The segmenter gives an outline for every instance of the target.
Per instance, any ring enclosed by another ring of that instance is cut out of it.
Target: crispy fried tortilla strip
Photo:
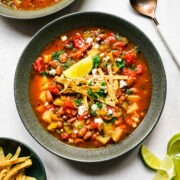
[[[89,107],[88,104],[87,96],[83,96],[83,103],[86,109],[87,111]]]
[[[71,88],[73,89],[72,90],[78,93],[82,94],[86,96],[88,96],[87,90],[83,90],[81,86],[75,86]]]
[[[5,157],[4,152],[2,147],[0,147],[0,158],[1,160],[5,160]]]
[[[12,156],[12,154],[10,152],[5,158],[6,162],[8,159],[9,161]]]
[[[24,162],[13,167],[7,174],[3,180],[8,180],[13,177],[16,173],[22,169],[26,168],[32,165],[32,161],[29,159]]]
[[[21,150],[20,146],[19,146],[16,151],[15,155],[11,158],[11,162],[12,161],[18,158],[19,154],[20,154]]]
[[[119,85],[118,80],[114,80],[113,86],[116,93],[117,89],[118,91]]]
[[[107,68],[109,75],[109,83],[112,84],[113,84],[113,75],[111,65],[108,65]]]
[[[7,173],[9,171],[6,169],[2,169],[0,173],[0,180],[3,180],[3,176],[4,178]]]

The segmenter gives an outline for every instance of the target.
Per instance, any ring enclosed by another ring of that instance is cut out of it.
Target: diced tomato
[[[132,52],[128,52],[125,56],[125,61],[127,66],[135,64],[136,60],[135,62],[135,57],[136,57],[135,53],[131,51]]]
[[[113,55],[116,57],[119,57],[121,53],[120,51],[113,51]]]
[[[121,129],[126,129],[127,127],[128,126],[124,123],[123,122],[120,126]]]
[[[107,38],[105,39],[104,43],[106,44],[110,44],[116,42],[114,41],[118,41],[117,40],[116,36],[112,33],[109,33]]]
[[[122,93],[119,89],[117,92],[117,97],[119,98],[122,94]]]
[[[137,68],[136,73],[139,75],[143,74],[143,72],[144,70],[142,65],[139,65],[135,68]]]
[[[81,48],[75,53],[74,53],[70,56],[74,59],[78,59],[83,56],[83,53],[87,51],[92,45],[88,44],[86,45]]]
[[[76,34],[73,38],[75,48],[79,48],[78,49],[83,47],[85,45],[84,41],[80,35],[81,34]]]
[[[68,97],[65,102],[63,106],[62,105],[65,114],[68,116],[73,116],[77,114],[77,112],[74,108],[73,103],[70,97]]]
[[[94,122],[93,123],[92,121],[91,126],[93,129],[97,129],[98,128],[98,124]]]
[[[90,117],[90,113],[88,112],[80,116],[77,116],[78,120],[84,120],[89,118]]]
[[[136,78],[136,72],[133,70],[127,68],[123,68],[123,74],[129,76],[134,77],[132,78]]]
[[[107,71],[107,66],[104,70],[104,67],[105,62],[102,62],[98,67],[98,68],[102,68],[103,70],[103,71]]]
[[[42,57],[38,57],[34,63],[33,65],[35,70],[40,73],[42,71],[44,71],[45,67],[45,65]]]
[[[131,119],[127,119],[126,122],[128,125],[132,126],[133,120]]]
[[[126,44],[122,42],[119,42],[114,45],[121,48],[123,48],[127,45]]]
[[[49,90],[54,94],[58,94],[60,92],[56,85],[54,84],[50,84],[49,86]]]
[[[61,135],[62,139],[67,140],[69,138],[69,134],[65,132],[62,132]]]

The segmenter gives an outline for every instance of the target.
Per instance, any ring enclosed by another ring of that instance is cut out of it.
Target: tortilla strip
[[[3,180],[8,180],[19,171],[22,169],[26,168],[32,165],[32,161],[29,159],[24,162],[13,167],[7,174]]]
[[[7,169],[3,169],[2,171],[1,169],[0,176],[0,180],[3,180],[3,177],[7,174],[8,170]]]
[[[104,80],[106,84],[108,93],[110,98],[111,98],[113,102],[114,100],[116,104],[118,101],[113,88],[111,84],[110,85],[105,77],[104,76]]]
[[[117,85],[119,85],[118,80],[114,80],[113,86],[116,93],[117,89],[118,91],[119,86]]]
[[[88,104],[87,96],[83,96],[83,103],[86,109],[87,111],[89,107]]]
[[[78,93],[82,94],[86,96],[88,96],[87,90],[84,90],[80,87],[82,86],[74,86],[73,88],[72,86],[72,90]]]
[[[12,154],[10,152],[5,158],[6,161],[10,159],[12,156]]]
[[[98,68],[98,72],[101,78],[104,79],[104,73],[101,68]]]
[[[108,65],[107,68],[109,75],[109,83],[112,84],[113,84],[113,75],[111,65]]]
[[[29,159],[30,157],[29,155],[28,157],[24,157],[15,159],[16,160],[11,159],[7,161],[4,161],[3,165],[1,162],[0,167],[1,169],[2,167],[12,165],[16,163],[20,163],[25,161]]]
[[[5,157],[4,152],[2,147],[0,147],[0,158],[1,160],[5,160]]]
[[[96,101],[99,101],[110,106],[115,107],[115,102],[110,100],[109,98],[103,99],[104,98],[100,98]]]
[[[19,154],[20,154],[21,150],[20,146],[19,146],[16,151],[15,155],[11,158],[11,162],[12,161],[18,158]]]

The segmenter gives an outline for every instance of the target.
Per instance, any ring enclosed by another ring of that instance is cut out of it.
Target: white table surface
[[[19,58],[24,48],[30,40],[33,35],[43,26],[52,20],[65,14],[77,11],[102,11],[112,13],[121,17],[133,23],[146,33],[155,45],[161,56],[165,67],[167,78],[167,97],[165,107],[159,122],[154,130],[148,138],[142,143],[144,144],[161,158],[165,155],[167,143],[171,136],[180,131],[180,73],[159,37],[153,24],[150,20],[136,14],[131,8],[128,0],[77,0],[77,2],[72,6],[52,16],[36,20],[22,21],[0,17],[0,100],[0,137],[12,137],[24,142],[33,148],[40,157],[45,166],[47,174],[48,180],[110,180],[122,179],[131,180],[148,180],[152,179],[154,172],[144,166],[138,154],[139,147],[129,153],[125,156],[112,161],[106,162],[99,164],[85,164],[73,162],[57,157],[40,146],[30,135],[22,124],[15,105],[13,89],[14,77],[16,66]],[[180,0],[158,0],[158,6],[156,11],[156,15],[167,34],[167,36],[174,42],[174,46],[180,57],[180,23],[179,19],[180,15]]]

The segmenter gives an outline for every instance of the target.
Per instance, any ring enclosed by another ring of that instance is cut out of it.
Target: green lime
[[[170,140],[167,147],[167,154],[172,155],[170,156],[175,155],[176,155],[180,153],[180,133],[175,135],[170,139]]]
[[[159,170],[158,170],[153,179],[154,180],[170,180],[174,178],[176,176],[174,164],[172,158],[168,155],[166,155],[166,156],[161,162]]]
[[[155,170],[158,170],[160,167],[161,162],[159,158],[157,157],[143,145],[141,148],[141,155],[146,165],[151,168]]]
[[[176,156],[172,156],[172,158],[174,163],[176,175],[177,176],[173,179],[176,180],[180,180],[180,158]]]

